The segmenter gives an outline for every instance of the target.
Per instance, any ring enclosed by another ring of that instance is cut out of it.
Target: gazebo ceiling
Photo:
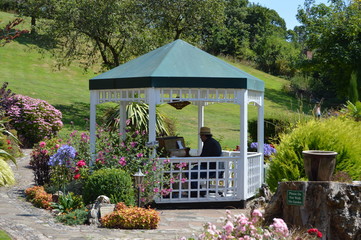
[[[177,40],[166,45],[119,66],[95,77],[89,80],[89,86],[90,90],[138,88],[147,88],[151,87],[160,88],[223,88],[246,89],[264,92],[264,82],[249,74],[181,40]]]

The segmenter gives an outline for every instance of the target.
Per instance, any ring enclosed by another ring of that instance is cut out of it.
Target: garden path
[[[31,150],[25,148],[23,157],[17,159],[17,167],[12,165],[17,182],[16,186],[6,187],[0,187],[0,229],[4,230],[15,240],[46,240],[50,239],[63,240],[100,239],[136,239],[140,240],[153,239],[167,240],[174,239],[178,239],[183,236],[187,237],[191,237],[201,231],[203,224],[208,222],[217,223],[221,222],[220,218],[225,216],[225,209],[199,209],[165,210],[159,210],[161,219],[158,229],[152,230],[130,230],[106,229],[88,225],[74,226],[67,226],[55,222],[54,219],[49,211],[33,207],[30,203],[25,201],[24,194],[24,190],[34,184],[32,171],[29,167],[29,163]],[[247,214],[249,210],[236,209],[231,212],[235,214],[243,213]]]

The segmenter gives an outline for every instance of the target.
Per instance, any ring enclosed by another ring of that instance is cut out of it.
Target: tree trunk
[[[309,182],[281,182],[271,201],[266,207],[264,215],[266,222],[272,222],[273,218],[281,218],[290,226],[297,226],[305,228],[316,228],[323,233],[322,240],[361,240],[361,185],[326,181],[311,181]]]

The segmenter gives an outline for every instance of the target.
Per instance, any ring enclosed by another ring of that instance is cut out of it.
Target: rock
[[[324,181],[311,181],[309,182],[281,182],[275,194],[268,205],[266,206],[264,215],[266,222],[272,222],[273,218],[281,218],[286,222],[288,226],[297,226],[305,228],[316,228],[324,234],[322,240],[361,240],[361,185],[336,182]]]

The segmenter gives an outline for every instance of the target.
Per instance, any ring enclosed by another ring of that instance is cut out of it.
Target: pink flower
[[[225,233],[229,234],[233,231],[234,227],[233,223],[229,221],[227,221],[226,225],[222,228],[227,232]]]
[[[56,144],[55,147],[57,149],[61,146],[58,144]]]
[[[74,179],[76,180],[80,178],[82,176],[80,174],[76,174],[75,176],[74,174]]]
[[[154,187],[153,192],[158,193],[159,192],[159,188],[155,188]]]
[[[78,167],[82,167],[86,166],[86,162],[83,160],[81,160],[77,162],[76,165]]]
[[[170,163],[170,159],[166,159],[163,161],[165,164]]]
[[[127,162],[126,163],[125,157],[121,157],[119,161],[118,162],[120,165],[125,166]]]
[[[139,144],[136,142],[131,142],[130,144],[132,148],[133,146],[133,148]]]
[[[181,182],[184,183],[185,183],[187,179],[185,178],[181,178]]]
[[[252,212],[252,216],[255,217],[262,217],[262,213],[257,209],[256,209]]]
[[[43,141],[39,143],[40,148],[44,148],[46,145],[47,144]]]
[[[140,157],[138,158],[145,156],[141,153],[137,153],[136,156],[136,157]]]

